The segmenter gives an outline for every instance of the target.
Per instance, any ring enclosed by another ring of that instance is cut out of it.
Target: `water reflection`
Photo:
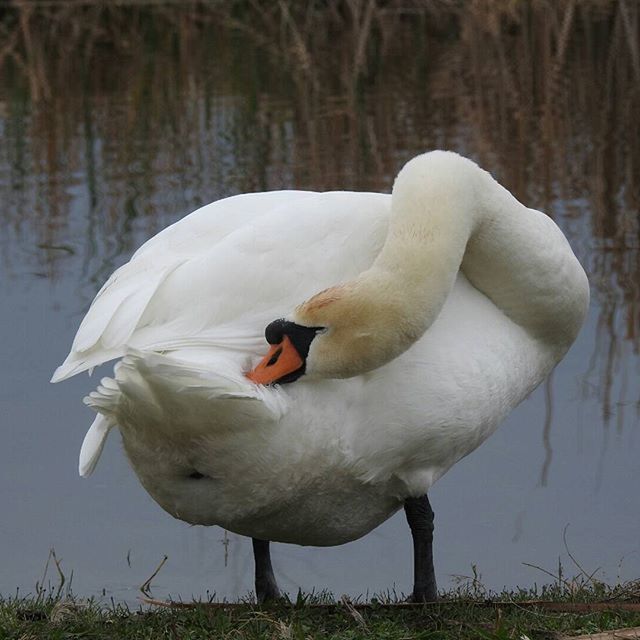
[[[577,448],[597,451],[595,485],[602,487],[612,440],[636,431],[640,406],[638,387],[640,236],[640,54],[640,4],[621,1],[559,3],[548,1],[513,3],[476,2],[461,8],[438,4],[409,9],[401,2],[328,2],[322,10],[311,3],[274,3],[251,9],[233,4],[206,10],[197,4],[168,2],[159,7],[60,4],[26,5],[0,9],[0,130],[1,270],[5,300],[17,300],[33,315],[33,304],[51,325],[51,337],[68,343],[82,312],[109,273],[148,236],[201,204],[236,192],[286,188],[389,190],[400,163],[424,149],[444,146],[474,157],[522,200],[548,212],[565,230],[591,277],[595,314],[573,362],[531,401],[547,408],[531,418],[542,455],[537,463],[538,482],[545,486],[560,468],[566,423],[577,423]],[[63,345],[31,354],[42,370],[42,382],[65,353]],[[526,541],[527,515],[517,509],[512,542]],[[246,574],[250,559],[224,553],[227,562]],[[7,329],[23,322],[36,331],[38,323],[17,314],[7,319]],[[18,417],[20,398],[5,396]],[[25,340],[25,349],[36,349],[32,340]],[[602,437],[593,442],[592,425]]]

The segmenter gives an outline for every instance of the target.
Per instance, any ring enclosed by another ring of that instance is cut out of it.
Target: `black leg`
[[[273,572],[271,561],[269,547],[271,542],[252,538],[255,564],[255,585],[256,595],[258,603],[276,599],[280,597],[280,593]]]
[[[433,562],[432,548],[434,524],[434,514],[426,494],[419,498],[408,498],[405,502],[404,507],[407,520],[412,534],[414,550],[414,585],[411,600],[415,602],[435,601],[437,597],[437,590]]]

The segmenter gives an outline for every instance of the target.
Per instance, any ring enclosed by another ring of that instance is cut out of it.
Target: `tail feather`
[[[83,477],[87,477],[92,474],[97,464],[103,449],[110,430],[115,425],[115,421],[110,417],[99,414],[95,419],[84,438],[81,448],[79,458],[79,474]]]
[[[131,351],[114,366],[114,378],[103,378],[97,388],[83,400],[108,422],[95,422],[87,435],[87,455],[82,457],[81,469],[93,470],[102,446],[94,443],[98,434],[116,424],[123,428],[161,433],[174,437],[206,435],[219,430],[250,429],[278,421],[288,409],[289,399],[283,390],[254,384],[246,378],[236,360],[223,358],[214,354],[204,363],[180,359],[174,354],[170,355]]]
[[[206,364],[179,359],[176,354],[168,355],[153,353],[130,352],[117,366],[116,380],[123,393],[130,398],[146,395],[149,404],[154,404],[161,412],[161,420],[167,416],[180,416],[184,427],[190,430],[210,430],[216,425],[251,425],[261,421],[277,421],[288,409],[288,398],[284,391],[255,384],[247,379],[236,361],[215,354]]]

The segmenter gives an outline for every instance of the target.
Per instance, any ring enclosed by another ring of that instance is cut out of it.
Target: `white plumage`
[[[85,401],[99,413],[82,446],[80,474],[92,473],[111,425],[119,427],[128,457],[145,488],[163,508],[176,517],[193,523],[215,524],[258,539],[328,546],[361,537],[395,512],[406,497],[423,495],[453,464],[484,441],[507,414],[539,384],[572,344],[589,304],[587,279],[561,232],[549,218],[522,205],[476,165],[454,154],[435,152],[415,159],[402,171],[394,189],[393,232],[388,234],[392,195],[343,192],[319,193],[288,191],[241,195],[205,206],[147,241],[105,284],[82,323],[68,357],[52,378],[55,382],[117,357],[114,378],[106,378]],[[305,376],[290,385],[267,387],[250,382],[244,375],[265,352],[264,327],[275,318],[290,317],[296,306],[325,288],[358,278],[383,254],[387,264],[400,264],[393,286],[416,299],[411,314],[424,307],[436,319],[407,350],[370,371],[342,379]],[[444,307],[428,307],[431,289],[417,296],[406,269],[438,270],[459,248],[462,254],[441,293]],[[442,238],[456,238],[450,247]]]

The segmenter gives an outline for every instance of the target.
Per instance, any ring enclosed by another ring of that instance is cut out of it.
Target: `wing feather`
[[[148,241],[135,253],[130,262],[119,268],[101,289],[81,324],[67,359],[55,372],[52,381],[57,382],[132,351],[171,351],[177,349],[207,350],[207,356],[216,350],[242,352],[248,356],[261,348],[263,328],[278,314],[285,314],[302,300],[321,289],[353,276],[370,265],[384,241],[389,205],[389,195],[337,192],[324,194],[288,191],[240,195],[207,205],[167,228]]]

